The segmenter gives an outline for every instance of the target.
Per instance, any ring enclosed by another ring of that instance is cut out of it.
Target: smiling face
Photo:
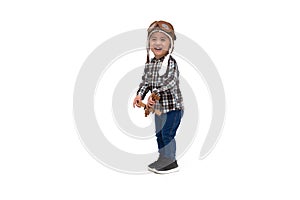
[[[168,53],[170,46],[170,40],[166,34],[160,32],[156,32],[152,34],[149,39],[150,44],[150,48],[151,50],[154,54],[156,59],[158,59],[164,56]]]

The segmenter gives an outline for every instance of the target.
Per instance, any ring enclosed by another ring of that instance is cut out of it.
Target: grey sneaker
[[[157,166],[163,159],[163,157],[161,156],[159,156],[158,160],[157,160],[154,162],[148,165],[148,170],[154,172],[154,171]]]
[[[179,167],[176,160],[175,161],[170,163],[166,165],[167,164],[161,165],[157,164],[154,170],[152,170],[156,173],[161,174],[166,174],[174,172],[177,172],[179,169]]]

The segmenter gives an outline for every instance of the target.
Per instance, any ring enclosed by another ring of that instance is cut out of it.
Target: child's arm
[[[142,81],[139,85],[139,88],[137,92],[137,95],[141,96],[141,97],[143,100],[150,89],[147,80],[146,82],[147,78],[148,65],[146,63],[144,70],[143,76],[142,77]]]

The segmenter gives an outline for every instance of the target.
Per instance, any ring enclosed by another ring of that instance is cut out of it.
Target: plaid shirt
[[[179,73],[177,64],[175,59],[171,55],[170,57],[167,69],[162,69],[162,64],[164,57],[157,59],[153,58],[150,63],[145,65],[144,72],[142,77],[142,81],[139,86],[137,93],[139,95],[144,99],[148,91],[155,92],[160,96],[160,100],[155,104],[154,108],[160,110],[163,114],[173,110],[179,110],[184,109],[182,95],[179,86]],[[166,72],[160,75],[164,71]]]

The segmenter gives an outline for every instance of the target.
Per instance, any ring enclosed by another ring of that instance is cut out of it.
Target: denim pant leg
[[[165,157],[174,160],[176,159],[176,142],[175,140],[176,132],[180,124],[183,112],[182,110],[177,110],[175,111],[171,111],[160,116],[156,116],[155,118],[156,128],[156,134],[159,151]]]
[[[155,129],[157,143],[158,147],[159,154],[162,156],[164,155],[163,148],[165,146],[162,138],[162,130],[163,126],[165,123],[167,116],[167,115],[163,113],[163,114],[159,115],[161,116],[155,115],[155,127],[156,131]]]

